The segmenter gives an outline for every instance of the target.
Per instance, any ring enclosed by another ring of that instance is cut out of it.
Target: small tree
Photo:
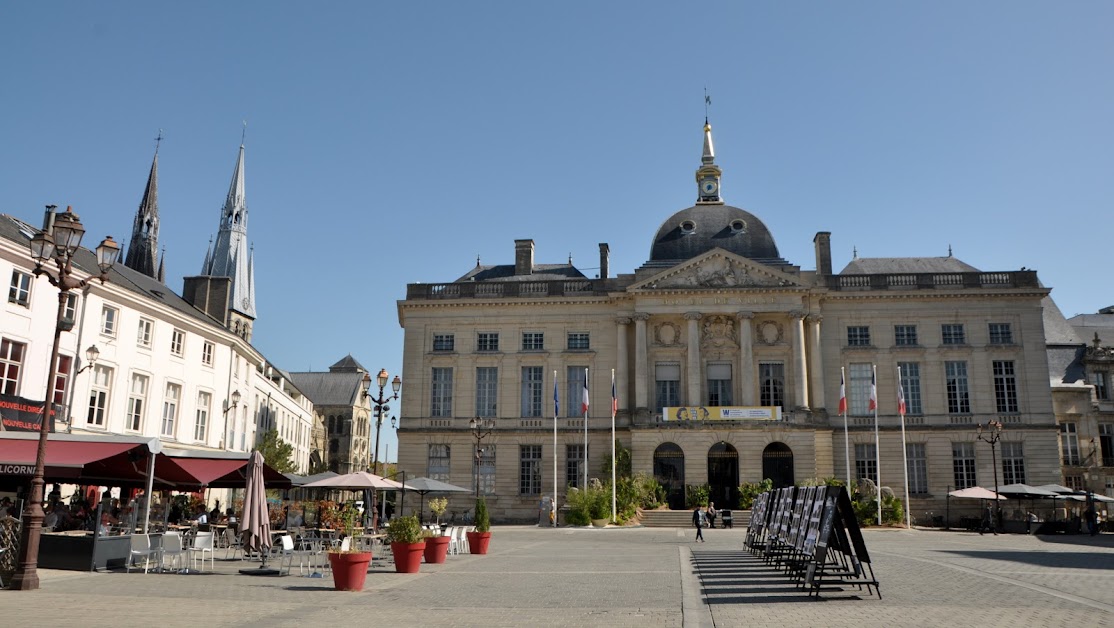
[[[490,520],[484,497],[480,496],[476,501],[475,516],[475,527],[477,532],[488,532],[490,529]]]
[[[616,478],[630,478],[632,475],[632,462],[630,449],[624,447],[618,438],[615,439],[616,467]],[[610,478],[612,461],[610,452],[606,452],[601,468],[601,474]]]
[[[293,446],[285,442],[278,434],[277,430],[273,429],[263,434],[256,448],[262,455],[267,465],[281,473],[293,473],[297,468],[292,456],[294,451]]]

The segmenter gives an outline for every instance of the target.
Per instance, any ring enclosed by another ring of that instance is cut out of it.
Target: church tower
[[[158,175],[158,143],[156,148],[146,188],[134,220],[133,229],[124,264],[131,269],[161,281],[157,257],[157,244],[159,228],[158,197],[157,179]]]
[[[253,266],[253,253],[249,248],[247,238],[248,213],[245,190],[244,161],[245,150],[242,142],[231,182],[221,214],[219,230],[215,243],[208,248],[199,277],[186,277],[183,295],[190,302],[219,320],[236,333],[250,342],[252,324],[256,318]]]
[[[696,172],[696,181],[698,185],[698,199],[697,204],[723,204],[720,192],[720,180],[723,172],[714,162],[714,150],[710,124],[706,119],[704,127],[704,139],[701,165]]]

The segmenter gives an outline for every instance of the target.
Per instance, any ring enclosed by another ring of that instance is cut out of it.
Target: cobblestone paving
[[[926,531],[867,531],[866,539],[882,589],[882,600],[854,590],[826,592],[822,600],[808,599],[759,561],[740,551],[744,530],[706,530],[707,543],[693,544],[691,529],[551,529],[496,527],[489,556],[451,556],[445,565],[422,565],[419,575],[394,574],[388,565],[373,568],[362,593],[332,592],[331,579],[291,576],[259,579],[237,574],[242,562],[216,560],[216,572],[196,575],[41,571],[42,589],[32,592],[0,591],[0,617],[46,617],[52,608],[85,627],[157,625],[168,626],[395,626],[527,626],[859,626],[1114,626],[1114,536],[1055,538]]]

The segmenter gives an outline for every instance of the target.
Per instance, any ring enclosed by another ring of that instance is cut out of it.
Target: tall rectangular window
[[[144,412],[146,408],[146,399],[148,392],[149,377],[138,373],[132,373],[129,384],[129,393],[125,426],[126,430],[137,432],[142,431]]]
[[[583,444],[566,444],[566,487],[572,487],[583,488],[584,472],[584,465],[586,464],[585,447]]]
[[[990,344],[1003,345],[1013,344],[1011,325],[1009,323],[989,323],[989,340]]]
[[[870,334],[870,330],[868,326],[847,326],[847,338],[848,346],[871,346]]]
[[[1099,443],[1101,451],[1101,466],[1106,467],[1114,466],[1114,423],[1099,423]]]
[[[153,327],[153,322],[152,320],[141,317],[138,322],[137,337],[137,345],[143,347],[150,348],[152,343]]]
[[[447,483],[450,478],[451,449],[449,444],[429,444],[427,458],[427,477]]]
[[[72,366],[73,360],[72,356],[62,355],[60,354],[57,361],[52,399],[52,403],[57,405],[64,406],[66,401],[66,394],[68,387]]]
[[[495,352],[499,350],[499,334],[494,332],[479,332],[477,335],[477,351],[484,352]]]
[[[923,414],[922,396],[918,362],[898,362],[901,373],[901,384],[906,400],[906,414],[915,416]]]
[[[852,416],[870,416],[872,412],[869,405],[873,373],[872,364],[868,363],[850,363],[848,370],[849,379],[848,394],[848,413]]]
[[[1077,424],[1070,422],[1060,424],[1061,449],[1062,457],[1062,464],[1068,466],[1080,466],[1080,452],[1076,427]]]
[[[1019,410],[1014,361],[993,361],[992,365],[997,413],[1017,413]]]
[[[962,345],[966,343],[964,328],[963,324],[941,324],[942,345]]]
[[[539,351],[544,349],[544,332],[523,332],[522,337],[522,351]]]
[[[917,329],[915,325],[895,325],[895,346],[917,346]]]
[[[963,361],[945,361],[946,388],[948,412],[952,414],[969,414],[971,410],[967,374],[967,363]]]
[[[167,383],[162,413],[161,434],[163,436],[174,438],[176,433],[179,406],[181,395],[181,386],[173,383]]]
[[[566,400],[566,416],[570,418],[583,417],[582,404],[587,373],[587,368],[582,366],[569,366],[566,370],[567,391]]]
[[[200,442],[206,442],[212,394],[204,391],[199,391],[198,395],[194,431],[194,440]]]
[[[541,494],[541,473],[542,445],[520,445],[520,468],[519,495],[525,496]]]
[[[855,451],[855,470],[857,479],[869,479],[877,485],[878,481],[878,470],[876,452],[876,446],[872,443],[857,443],[854,445]]]
[[[11,395],[16,395],[19,390],[19,382],[22,369],[22,362],[26,348],[25,344],[5,339],[0,339],[0,394]]]
[[[543,417],[543,403],[544,377],[543,367],[537,366],[521,367],[521,395],[520,404],[521,416],[525,418]]]
[[[1025,467],[1024,463],[1023,446],[1022,442],[1001,442],[1000,446],[1002,458],[1002,475],[1004,484],[1026,483]]]
[[[571,351],[588,350],[590,349],[590,340],[589,333],[585,332],[570,332],[567,336],[567,349]]]
[[[212,366],[214,357],[214,343],[208,341],[204,341],[201,356],[201,361],[204,366]]]
[[[777,362],[760,362],[759,367],[759,382],[760,406],[784,407],[784,364]]]
[[[478,449],[474,445],[473,460],[473,475],[474,481],[478,482],[478,490],[481,495],[493,495],[495,490],[496,449],[495,444],[490,444]]]
[[[455,349],[455,338],[454,334],[435,334],[433,337],[433,351],[441,351],[450,352]]]
[[[94,365],[90,387],[90,398],[87,416],[87,424],[92,426],[105,427],[107,409],[109,404],[113,371],[110,367],[102,365]]]
[[[66,300],[63,311],[63,321],[72,325],[76,323],[77,313],[77,305],[78,299],[77,295],[72,292],[66,294]]]
[[[656,363],[655,368],[655,395],[657,410],[659,414],[663,412],[663,407],[676,407],[680,405],[679,389],[680,375],[680,365],[676,363]]]
[[[452,417],[452,410],[453,383],[452,381],[453,371],[452,367],[433,367],[432,371],[431,396],[431,417]]]
[[[952,442],[953,458],[953,481],[956,489],[970,488],[977,485],[975,443],[969,442]]]
[[[32,280],[32,275],[13,268],[11,279],[8,302],[25,307],[29,307],[29,296]]]
[[[172,331],[170,349],[171,354],[177,356],[182,356],[184,349],[185,332],[178,329],[173,329]]]
[[[498,367],[476,367],[476,401],[475,416],[485,418],[496,416],[497,405]]]
[[[712,363],[707,364],[708,406],[731,406],[733,402],[732,395],[732,381],[731,364],[726,362]]]
[[[109,306],[103,306],[101,316],[101,334],[114,337],[116,334],[118,311],[117,309]]]
[[[907,461],[908,465],[907,469],[909,482],[909,493],[914,494],[922,495],[928,493],[927,465],[926,448],[925,443],[907,443],[906,447]]]
[[[1102,401],[1111,399],[1107,383],[1107,373],[1102,371],[1094,371],[1089,374],[1090,381],[1095,388],[1096,399]]]

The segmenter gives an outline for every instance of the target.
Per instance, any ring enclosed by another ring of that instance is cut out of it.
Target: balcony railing
[[[852,275],[832,275],[827,277],[827,287],[832,290],[866,290],[960,288],[1039,288],[1036,271],[1024,271],[947,273],[907,273]]]
[[[412,299],[522,298],[563,296],[590,296],[596,294],[605,294],[608,289],[608,280],[572,279],[568,280],[538,281],[474,282],[424,284],[408,284],[407,289],[407,299]]]

